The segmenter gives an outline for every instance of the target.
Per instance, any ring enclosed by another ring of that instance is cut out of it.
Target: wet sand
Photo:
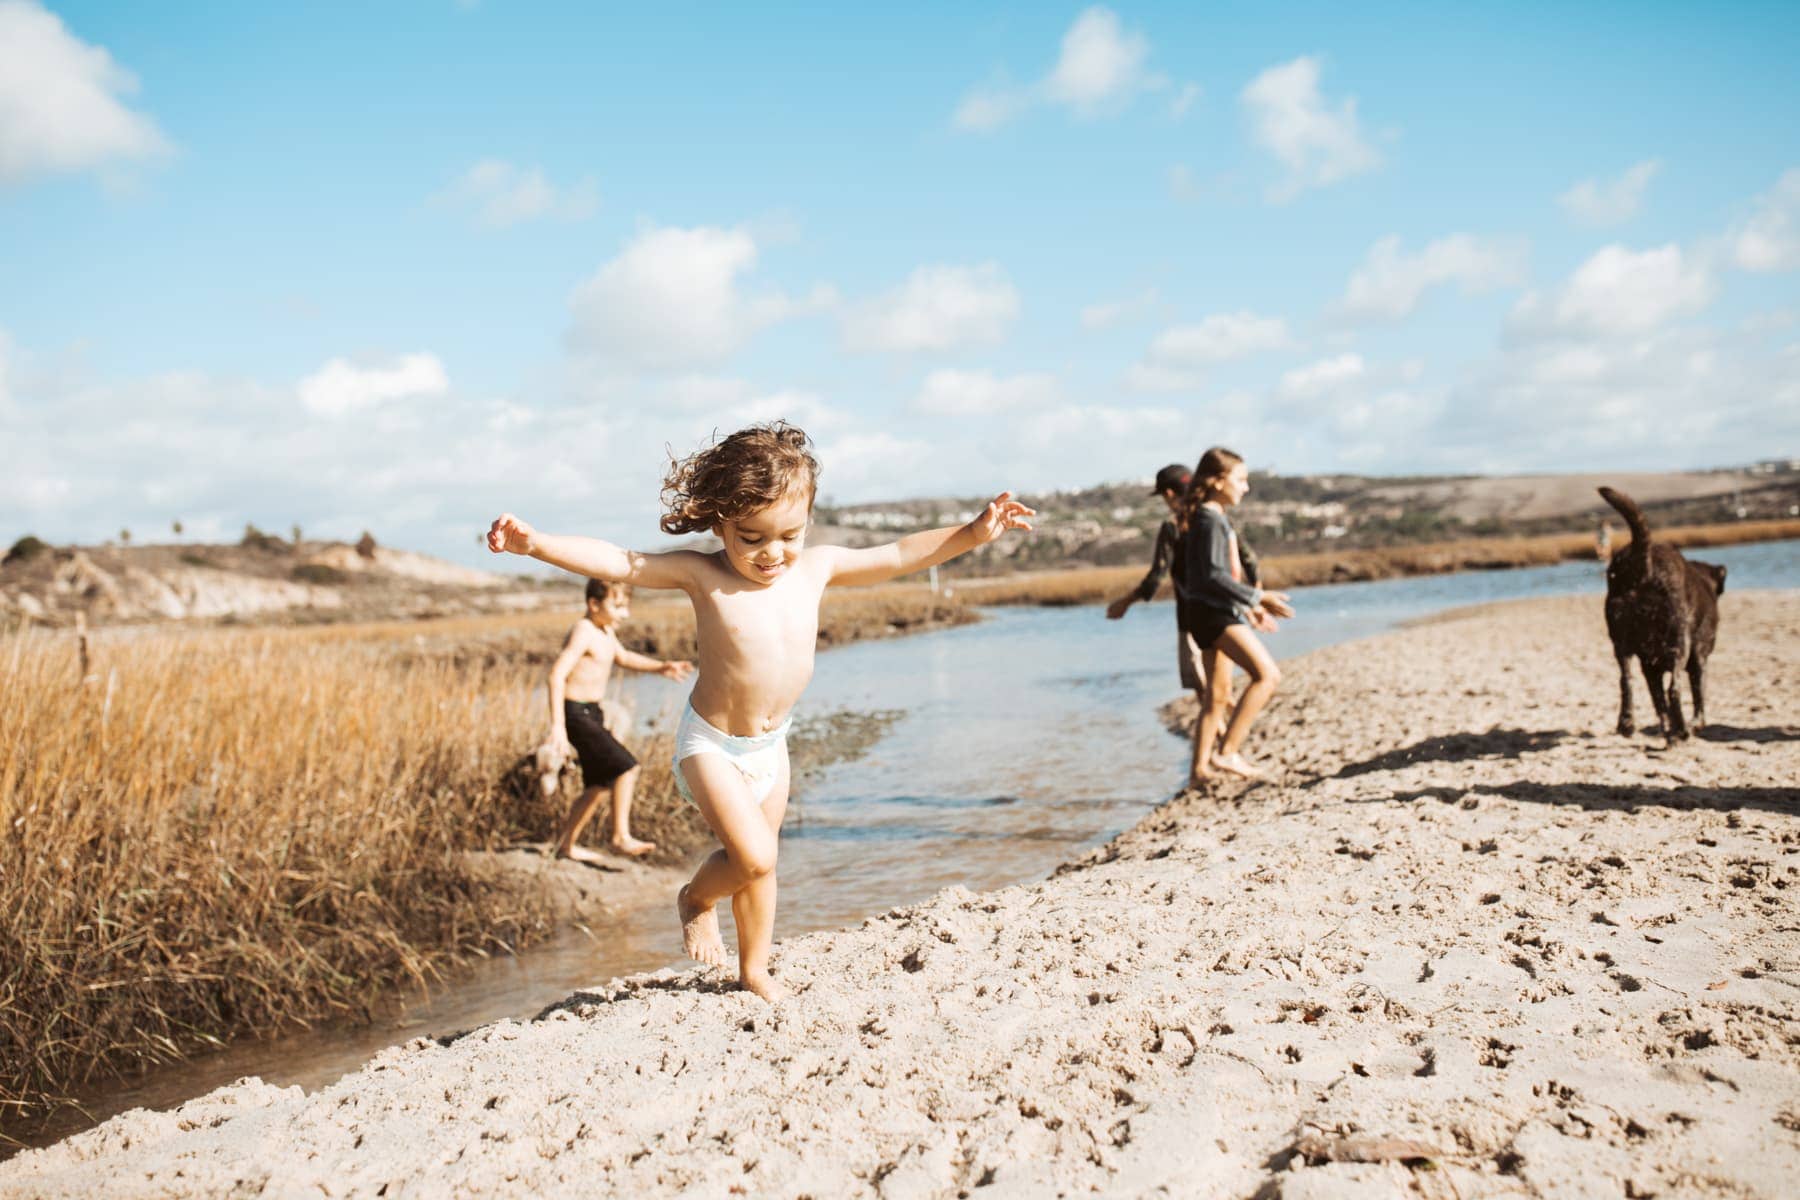
[[[501,1022],[445,1044],[420,1038],[313,1095],[246,1080],[167,1113],[135,1112],[0,1166],[0,1196],[648,1194],[1040,1196],[1057,1192],[1202,1196],[1786,1196],[1800,1164],[1800,661],[1800,593],[1728,594],[1709,689],[1711,729],[1677,748],[1612,733],[1618,688],[1596,596],[1499,606],[1297,659],[1249,750],[1277,774],[1272,783],[1177,799],[1044,882],[978,895],[955,889],[849,929],[808,935],[779,945],[775,965],[793,998],[771,1009],[697,971],[638,977],[575,994],[533,1022]]]

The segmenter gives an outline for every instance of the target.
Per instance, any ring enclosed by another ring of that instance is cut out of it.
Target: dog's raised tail
[[[1651,538],[1651,530],[1637,504],[1628,496],[1611,488],[1602,486],[1597,489],[1600,495],[1621,514],[1631,531],[1634,541],[1640,543],[1648,543]]]

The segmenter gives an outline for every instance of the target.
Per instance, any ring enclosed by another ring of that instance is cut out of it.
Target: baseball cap
[[[1191,472],[1189,468],[1179,463],[1172,463],[1157,471],[1151,495],[1159,495],[1167,491],[1185,491],[1191,480]]]

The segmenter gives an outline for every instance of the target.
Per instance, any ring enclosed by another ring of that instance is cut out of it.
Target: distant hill
[[[0,626],[24,619],[69,626],[79,612],[95,623],[193,619],[295,623],[489,613],[571,605],[576,594],[568,579],[540,579],[480,571],[421,554],[376,545],[288,540],[250,529],[236,544],[56,546],[21,537],[0,563]],[[1252,476],[1252,491],[1234,520],[1262,554],[1387,547],[1477,537],[1592,530],[1600,520],[1618,521],[1593,490],[1600,482],[1622,488],[1640,501],[1655,524],[1669,526],[1800,515],[1800,462],[1782,461],[1720,471],[1486,477]],[[1030,538],[1007,538],[947,565],[946,574],[965,576],[1043,569],[1145,563],[1165,510],[1144,479],[1023,497],[1041,513]],[[814,540],[860,546],[971,518],[988,498],[968,495],[852,505],[819,504]],[[709,551],[718,544],[708,536],[683,543]]]
[[[23,619],[58,625],[71,624],[79,612],[95,623],[194,619],[271,621],[292,623],[509,611],[569,603],[571,588],[468,568],[423,554],[377,546],[371,538],[360,546],[328,541],[293,542],[252,530],[237,544],[53,546],[28,537],[18,540],[0,564],[0,622]]]
[[[1602,520],[1619,521],[1594,490],[1603,482],[1636,497],[1655,524],[1672,525],[1800,515],[1800,460],[1782,460],[1717,471],[1506,476],[1385,477],[1350,475],[1284,476],[1253,472],[1251,492],[1233,518],[1248,540],[1265,554],[1371,548],[1467,538],[1591,530]],[[1168,514],[1145,480],[1024,496],[1040,513],[1037,538],[1004,539],[948,566],[954,574],[975,575],[1005,570],[1124,564],[1147,560],[1156,529]],[[820,505],[818,537],[848,544],[865,544],[969,518],[988,497],[940,497],[855,505]]]

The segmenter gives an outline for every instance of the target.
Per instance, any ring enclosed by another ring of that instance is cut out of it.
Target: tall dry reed
[[[362,1010],[398,980],[427,981],[457,956],[507,948],[544,920],[533,901],[473,884],[459,854],[518,835],[519,818],[501,789],[509,767],[543,723],[527,710],[518,673],[404,661],[378,646],[306,631],[116,636],[100,640],[93,681],[81,685],[69,639],[15,634],[0,650],[0,976],[0,1105],[18,1111],[104,1069],[156,1062],[237,1031]]]

